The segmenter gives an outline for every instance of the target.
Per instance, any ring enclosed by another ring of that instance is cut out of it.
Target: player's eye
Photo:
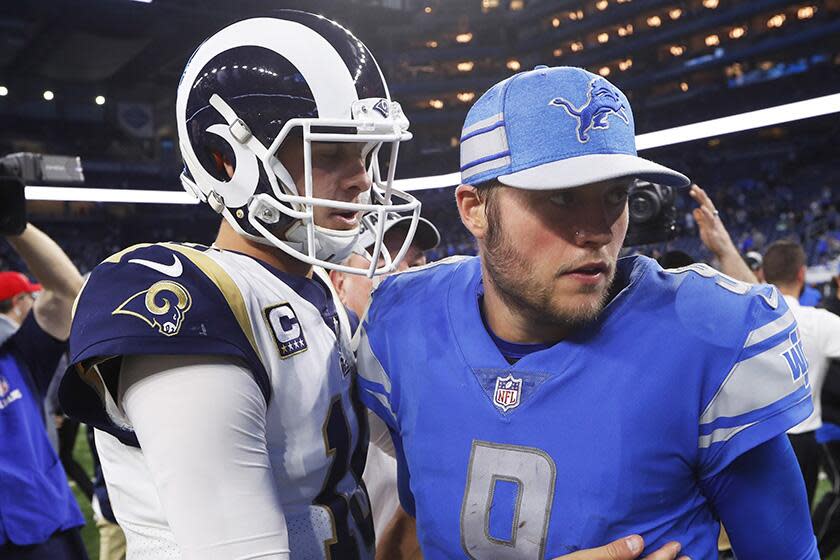
[[[313,144],[313,148],[312,152],[314,156],[324,159],[330,159],[338,157],[340,154],[340,149],[338,145],[333,143],[327,144]]]
[[[607,192],[606,196],[606,200],[608,204],[615,205],[623,205],[627,201],[629,194],[629,186],[622,186],[611,189]]]
[[[552,195],[549,199],[551,203],[561,207],[567,207],[571,205],[574,201],[574,194],[567,192],[559,192]]]

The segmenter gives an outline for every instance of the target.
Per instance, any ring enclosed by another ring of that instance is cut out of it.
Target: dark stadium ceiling
[[[113,93],[126,92],[159,99],[173,96],[175,86],[188,56],[204,38],[233,21],[256,15],[264,15],[280,8],[303,9],[325,14],[350,27],[367,40],[360,28],[372,28],[371,22],[384,16],[382,10],[365,1],[291,0],[154,0],[150,3],[127,0],[5,0],[0,3],[0,78],[7,83],[24,82],[62,83],[79,85],[98,84]],[[388,22],[398,22],[403,13],[388,10]]]

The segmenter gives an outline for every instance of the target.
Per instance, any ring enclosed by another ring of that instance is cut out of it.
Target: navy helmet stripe
[[[306,12],[290,10],[281,10],[273,14],[277,17],[295,21],[308,27],[325,38],[335,48],[351,75],[359,98],[385,98],[389,97],[386,85],[379,67],[371,53],[364,44],[348,30],[329,19]]]

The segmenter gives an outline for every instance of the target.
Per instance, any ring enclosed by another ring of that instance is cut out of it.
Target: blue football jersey
[[[461,259],[390,277],[376,291],[356,343],[362,398],[389,426],[397,448],[402,504],[416,516],[420,541],[425,558],[524,559],[552,558],[638,532],[650,551],[676,539],[691,558],[716,558],[719,524],[701,489],[701,481],[720,472],[738,456],[795,426],[812,412],[807,371],[795,319],[773,287],[740,283],[703,264],[667,271],[645,256],[620,259],[615,283],[622,288],[595,323],[544,350],[533,352],[510,366],[483,325],[479,303],[483,291],[479,259]]]

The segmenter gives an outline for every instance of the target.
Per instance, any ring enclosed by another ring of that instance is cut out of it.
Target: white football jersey
[[[74,415],[85,416],[97,427],[97,445],[115,514],[127,537],[131,558],[180,558],[177,547],[140,448],[136,444],[128,419],[115,400],[114,381],[107,378],[118,370],[106,359],[128,354],[177,354],[172,347],[185,354],[224,354],[245,360],[267,400],[266,440],[285,515],[292,558],[368,558],[373,556],[372,528],[368,498],[360,480],[367,440],[367,428],[360,404],[352,398],[355,373],[347,317],[325,273],[318,268],[314,279],[295,278],[243,254],[194,245],[164,243],[134,246],[106,260],[94,270],[77,302],[70,352],[81,382],[95,388],[100,402],[85,402],[80,391]]]

